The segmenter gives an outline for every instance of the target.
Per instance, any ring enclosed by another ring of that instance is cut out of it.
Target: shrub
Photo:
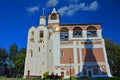
[[[43,75],[43,78],[46,78],[49,74],[49,72],[45,72]]]

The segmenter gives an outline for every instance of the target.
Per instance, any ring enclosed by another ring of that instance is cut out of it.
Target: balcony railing
[[[90,34],[92,35],[87,35],[87,37],[97,37],[97,34]]]
[[[82,37],[82,35],[73,35],[73,38],[77,38]]]

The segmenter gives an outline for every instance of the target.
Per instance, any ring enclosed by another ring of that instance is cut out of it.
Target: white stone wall
[[[53,54],[54,66],[54,73],[55,71],[55,66],[60,64],[60,36],[59,32],[54,32],[53,35]]]
[[[24,78],[27,74],[27,71],[30,70],[30,75],[40,76],[44,75],[42,74],[48,71],[47,66],[47,61],[48,47],[48,30],[46,26],[41,26],[37,27],[36,28],[34,27],[30,28],[29,33],[28,31],[28,36],[27,51],[25,63],[25,65]],[[44,33],[44,34],[43,38],[41,38],[39,37],[41,29]],[[30,51],[31,50],[33,51],[33,55],[31,58]],[[34,39],[34,43],[31,43],[30,40],[32,38]],[[39,43],[39,41],[40,39],[44,41],[43,43]],[[34,31],[34,36],[31,36],[31,32]],[[40,50],[39,52],[39,48],[40,46]]]

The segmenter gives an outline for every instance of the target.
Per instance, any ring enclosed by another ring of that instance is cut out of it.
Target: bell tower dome
[[[57,12],[55,6],[50,14],[49,13],[48,20],[48,25],[55,24],[55,23],[59,24],[60,18],[60,14]]]

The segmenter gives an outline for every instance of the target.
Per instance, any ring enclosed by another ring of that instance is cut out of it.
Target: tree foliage
[[[9,49],[10,57],[9,55],[10,61],[12,61],[14,65],[16,58],[17,60],[18,48],[18,47],[16,43],[12,43],[14,44],[11,44],[9,48],[11,49]]]
[[[15,65],[16,65],[15,68],[15,73],[18,74],[23,75],[24,71],[25,56],[26,55],[25,52],[26,54],[26,49],[25,48],[21,48],[19,51],[18,55],[17,56],[17,60],[16,58]]]
[[[0,62],[1,60],[5,62],[5,60],[6,60],[8,55],[7,54],[7,50],[4,48],[0,48]]]
[[[115,43],[110,39],[105,39],[106,48],[108,59],[110,66],[112,74],[116,76],[120,76],[120,45]]]
[[[13,76],[17,76],[18,74],[20,75],[18,76],[23,75],[24,69],[25,58],[26,52],[26,48],[22,48],[18,49],[18,47],[16,43],[14,43],[10,45],[9,50],[9,63],[8,68],[9,66],[9,70],[10,74],[9,72],[10,77]]]

